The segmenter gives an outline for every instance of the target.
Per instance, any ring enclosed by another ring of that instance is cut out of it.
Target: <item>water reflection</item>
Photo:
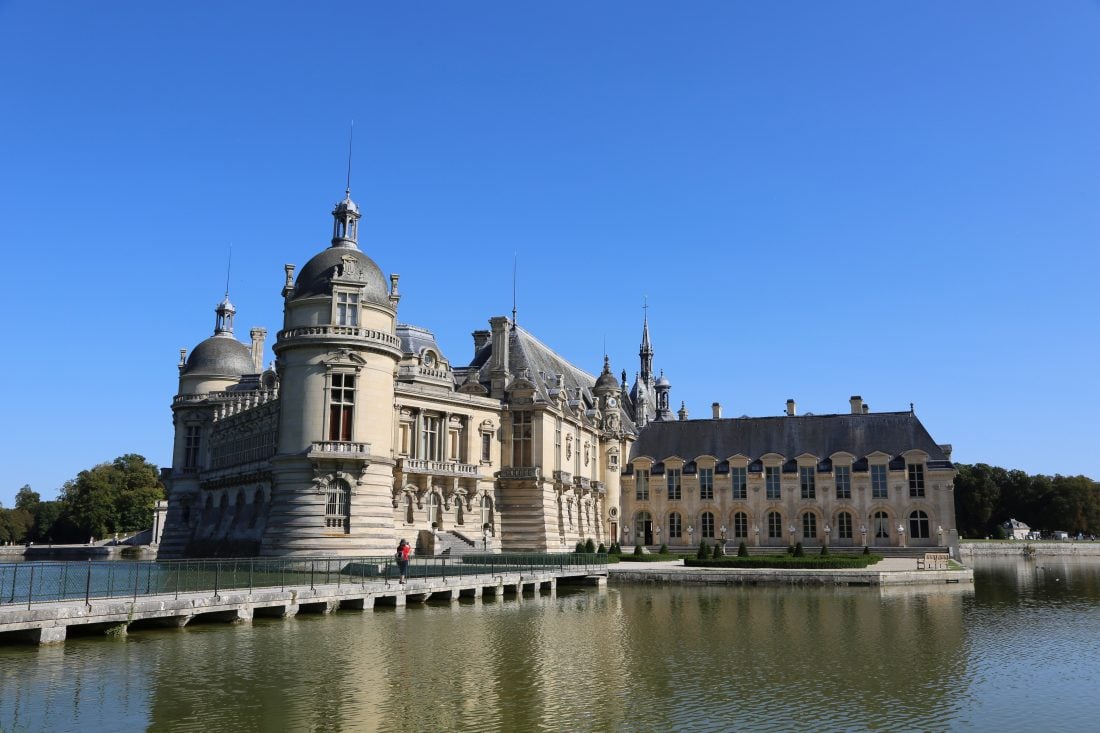
[[[680,730],[1033,730],[1054,719],[1090,728],[1088,701],[1100,684],[1096,629],[1100,584],[1100,567],[1060,563],[1021,567],[1014,563],[979,567],[975,589],[836,589],[615,586],[606,591],[561,591],[556,595],[458,603],[256,622],[251,626],[198,625],[179,631],[139,631],[123,641],[75,640],[55,648],[0,648],[0,730],[197,730],[490,731],[543,730],[657,731]],[[1051,667],[1051,658],[1078,663]]]

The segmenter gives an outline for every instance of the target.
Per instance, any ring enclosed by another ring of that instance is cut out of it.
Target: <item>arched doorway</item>
[[[874,545],[888,545],[891,543],[890,524],[890,519],[888,514],[884,511],[877,511],[873,513],[871,526]]]
[[[635,515],[634,540],[635,544],[642,544],[646,545],[653,544],[653,528],[652,517],[648,511],[640,511]]]

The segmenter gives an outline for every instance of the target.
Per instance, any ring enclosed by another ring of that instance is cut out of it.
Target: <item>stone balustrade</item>
[[[360,458],[368,458],[372,449],[369,443],[338,441],[319,441],[312,443],[308,455],[312,457],[334,456]]]
[[[335,325],[316,325],[314,326],[303,326],[279,331],[277,338],[279,342],[297,339],[312,339],[349,338],[376,343],[400,352],[400,339],[395,335],[377,330],[360,327]]]
[[[400,463],[401,470],[406,473],[429,474],[440,474],[467,477],[477,477],[477,465],[467,464],[451,461],[438,461],[419,459],[403,458]]]
[[[523,480],[538,479],[540,476],[540,469],[537,467],[506,467],[501,469],[499,476],[501,479],[510,480]]]

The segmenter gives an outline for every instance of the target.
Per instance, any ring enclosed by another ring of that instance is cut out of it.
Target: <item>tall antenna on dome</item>
[[[349,133],[349,144],[348,153],[347,172],[346,197],[350,199],[350,188],[352,168],[353,136],[354,138],[354,119],[351,122]]]
[[[229,244],[228,254],[227,271],[226,279],[225,296],[227,300],[229,295],[230,276],[231,272],[232,252],[232,243]]]
[[[513,326],[517,325],[517,289],[516,285],[517,281],[517,270],[518,254],[514,252],[513,273],[513,299],[512,318]]]

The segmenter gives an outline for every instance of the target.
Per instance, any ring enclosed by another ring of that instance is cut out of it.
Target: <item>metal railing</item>
[[[0,608],[56,602],[81,601],[86,604],[96,599],[131,599],[209,592],[213,595],[229,591],[249,591],[263,589],[314,588],[324,585],[346,586],[388,585],[399,578],[399,569],[394,557],[354,557],[204,559],[156,561],[27,562],[0,564]],[[488,554],[410,558],[407,578],[412,581],[547,571],[560,575],[606,573],[607,556],[599,554]]]

